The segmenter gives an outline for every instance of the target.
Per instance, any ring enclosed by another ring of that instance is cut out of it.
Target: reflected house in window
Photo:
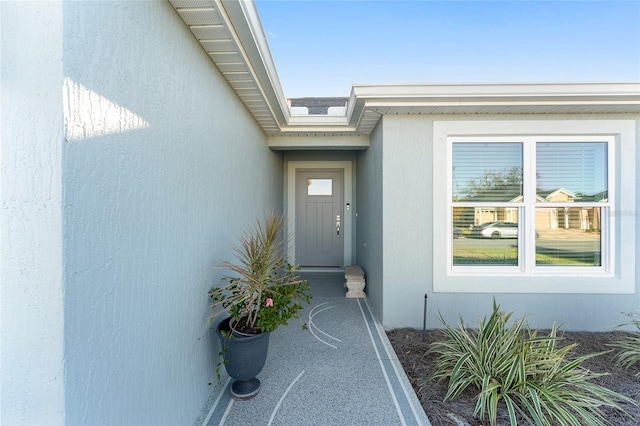
[[[489,222],[501,221],[518,223],[518,208],[505,206],[495,207],[481,206],[483,207],[454,207],[454,225],[460,227],[468,227]],[[518,203],[522,202],[523,196],[519,193],[522,191],[515,191],[510,194],[506,190],[497,198],[494,194],[490,198],[490,202],[501,203]],[[487,196],[482,195],[459,199],[460,202],[479,203],[487,202]]]
[[[600,209],[595,207],[578,207],[574,208],[564,207],[537,207],[535,225],[537,230],[552,229],[567,229],[600,230]],[[518,207],[486,207],[454,207],[454,226],[464,228],[485,223],[499,221],[518,223]],[[593,195],[577,195],[563,188],[559,188],[548,191],[538,191],[536,197],[536,203],[601,202],[607,202],[607,192],[603,191]],[[493,195],[491,200],[508,203],[520,203],[523,199],[522,195],[513,196],[504,193],[504,199],[498,200]],[[486,201],[486,196],[481,196],[465,198],[459,201],[480,203]]]
[[[551,229],[578,229],[587,231],[599,230],[601,218],[600,208],[594,207],[577,207],[552,207],[548,208],[540,207],[536,208],[536,229],[540,230]],[[559,188],[551,191],[537,191],[537,203],[582,203],[607,202],[607,191],[602,191],[593,195],[584,195],[576,194],[563,188]]]

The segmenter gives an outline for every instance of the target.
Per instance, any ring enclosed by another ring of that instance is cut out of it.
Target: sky
[[[515,83],[573,82],[640,82],[640,1],[461,1],[393,0],[359,1],[351,0],[256,0],[257,9],[287,98],[349,96],[352,84]]]

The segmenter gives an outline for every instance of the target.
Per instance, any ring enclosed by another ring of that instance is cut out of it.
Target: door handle
[[[340,215],[336,215],[336,235],[339,236],[340,236],[340,228],[341,224],[340,219]]]

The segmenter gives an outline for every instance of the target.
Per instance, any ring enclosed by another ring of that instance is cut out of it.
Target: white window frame
[[[443,179],[433,178],[434,212],[433,239],[434,243],[434,269],[433,286],[435,292],[548,293],[611,293],[626,294],[635,292],[635,226],[634,215],[618,213],[635,211],[635,122],[631,120],[556,120],[496,121],[439,121],[434,123],[434,149],[433,162],[434,176],[446,176],[446,190],[443,190]],[[523,172],[525,176],[535,176],[535,142],[608,142],[608,183],[609,199],[607,203],[579,203],[574,207],[593,206],[602,208],[601,253],[601,267],[535,266],[535,239],[526,236],[535,234],[535,207],[552,207],[559,203],[539,204],[529,198],[535,197],[535,179],[525,179],[523,189],[525,197],[524,203],[509,203],[509,207],[517,207],[519,218],[519,252],[522,256],[517,266],[453,266],[452,211],[452,142],[523,142],[524,154]]]
[[[598,275],[613,275],[614,271],[610,259],[614,258],[611,252],[615,246],[615,233],[609,233],[609,227],[615,226],[615,218],[603,213],[611,211],[610,207],[615,204],[615,185],[613,172],[615,168],[615,139],[610,136],[560,136],[480,137],[476,136],[466,137],[447,137],[447,158],[448,226],[452,227],[452,211],[454,206],[484,208],[513,208],[518,210],[518,252],[518,266],[492,265],[453,265],[453,239],[449,241],[447,248],[447,261],[453,275],[498,275],[503,274],[524,275],[572,275],[579,274]],[[603,226],[601,228],[601,266],[591,267],[567,266],[535,266],[535,238],[531,238],[535,232],[535,219],[536,207],[565,207],[568,203],[555,203],[541,204],[536,202],[535,180],[536,160],[536,145],[540,142],[564,143],[571,142],[607,142],[608,202],[574,204],[570,207],[597,207],[602,209]],[[453,147],[455,143],[479,144],[494,143],[512,143],[521,144],[523,155],[523,202],[472,202],[464,203],[452,201],[453,161]]]

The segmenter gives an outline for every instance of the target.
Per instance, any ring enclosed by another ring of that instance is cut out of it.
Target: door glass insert
[[[316,178],[314,179],[308,179],[307,186],[307,195],[315,195],[328,196],[332,195],[332,178],[324,178],[320,179]]]

